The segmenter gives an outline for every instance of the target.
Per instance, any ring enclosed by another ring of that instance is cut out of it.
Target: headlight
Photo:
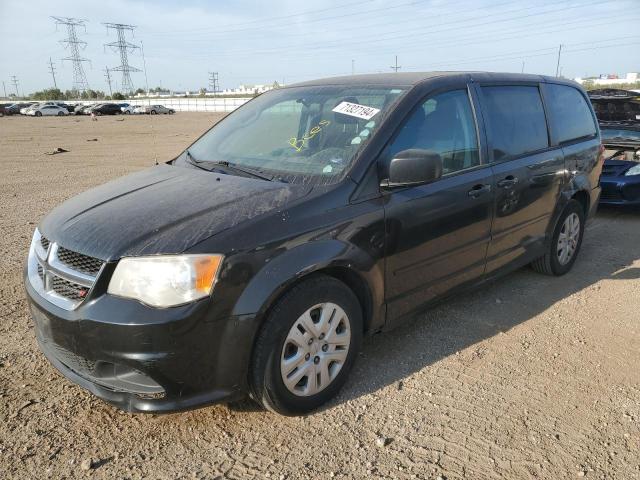
[[[625,172],[625,176],[627,176],[640,175],[640,164],[630,168],[630,169]]]
[[[108,286],[108,294],[135,299],[154,307],[169,307],[187,303],[211,295],[223,257],[219,255],[206,255],[197,255],[156,256],[121,259],[118,264]]]

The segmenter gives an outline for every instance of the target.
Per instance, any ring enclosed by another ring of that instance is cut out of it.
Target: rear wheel
[[[57,114],[57,116],[64,116],[64,113],[61,111],[60,110]]]
[[[154,115],[158,113],[154,110],[152,110],[151,109],[150,114]]]
[[[124,114],[130,114],[131,112],[127,110],[126,111],[125,109]]]
[[[316,275],[295,286],[280,299],[267,317],[258,336],[254,349],[250,374],[250,382],[254,398],[269,410],[285,415],[299,415],[308,413],[316,409],[336,395],[344,383],[355,361],[362,339],[362,317],[360,305],[355,295],[345,284],[329,276]]]
[[[40,117],[42,116],[42,113],[40,111],[36,111],[35,114],[35,116]]]
[[[560,276],[570,271],[575,262],[581,246],[584,230],[585,216],[584,211],[580,203],[575,200],[571,200],[567,205],[558,220],[547,253],[532,263],[532,267],[538,272],[550,275]]]

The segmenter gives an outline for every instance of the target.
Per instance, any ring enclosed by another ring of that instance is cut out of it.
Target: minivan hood
[[[216,173],[195,169],[161,165],[110,182],[71,198],[56,208],[41,222],[39,229],[44,236],[68,249],[105,260],[114,260],[126,256],[181,253],[203,240],[259,215],[282,208],[289,202],[307,195],[313,188],[307,185],[295,185]]]

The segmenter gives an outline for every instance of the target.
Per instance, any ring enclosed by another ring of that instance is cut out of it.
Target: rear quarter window
[[[581,138],[585,138],[596,134],[597,128],[593,116],[585,98],[579,90],[570,86],[553,84],[546,84],[545,90],[551,126],[556,138],[559,143],[566,143]]]
[[[483,86],[482,91],[484,116],[488,125],[493,161],[504,161],[528,153],[544,149],[549,146],[548,133],[544,109],[538,87],[534,86]]]

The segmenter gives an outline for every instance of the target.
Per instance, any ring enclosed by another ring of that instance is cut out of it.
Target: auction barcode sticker
[[[368,120],[377,114],[380,110],[372,107],[367,106],[349,102],[343,101],[332,110],[334,112],[343,114],[363,119]]]

